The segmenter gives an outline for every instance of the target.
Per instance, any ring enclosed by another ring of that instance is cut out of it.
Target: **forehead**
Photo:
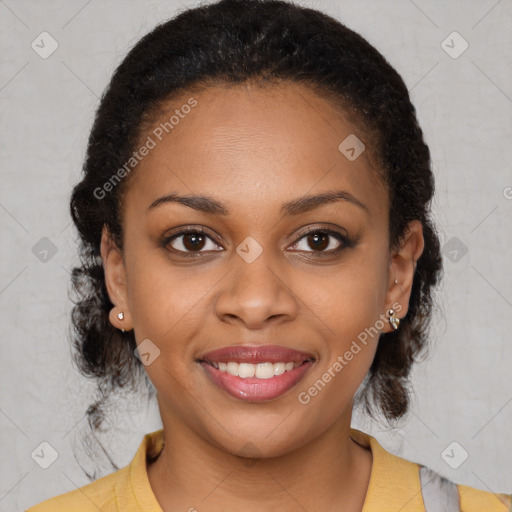
[[[369,154],[371,143],[342,110],[304,85],[287,83],[259,86],[245,84],[212,87],[184,94],[163,105],[153,123],[141,136],[141,144],[150,140],[152,147],[139,163],[130,182],[128,193],[135,200],[149,204],[159,196],[172,192],[187,194],[203,194],[221,198],[226,204],[243,205],[247,208],[258,207],[264,199],[266,205],[280,204],[296,196],[328,190],[344,188],[367,204],[374,214],[382,215],[387,209],[387,192],[377,173],[370,165]],[[364,143],[366,149],[354,159],[361,150],[358,140]]]

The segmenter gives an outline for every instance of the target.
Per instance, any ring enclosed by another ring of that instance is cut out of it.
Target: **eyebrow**
[[[314,195],[306,195],[285,203],[281,207],[280,211],[282,216],[292,216],[307,212],[323,205],[339,201],[345,201],[359,207],[367,212],[369,211],[367,206],[348,191],[336,190]],[[163,204],[172,203],[178,203],[204,213],[225,216],[229,215],[229,210],[225,204],[215,199],[208,196],[188,195],[184,196],[172,193],[161,197],[152,202],[146,211],[149,211]]]

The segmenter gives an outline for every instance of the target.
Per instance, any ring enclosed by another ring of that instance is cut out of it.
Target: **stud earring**
[[[388,319],[390,324],[395,331],[399,329],[400,320],[399,318],[395,316],[395,312],[393,309],[389,309],[387,312]]]
[[[124,314],[125,313],[121,312],[117,314],[117,318],[122,321],[124,318]],[[125,330],[122,328],[121,329],[121,330],[124,334]]]

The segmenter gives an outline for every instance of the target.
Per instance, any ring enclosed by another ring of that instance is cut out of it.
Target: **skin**
[[[209,87],[193,95],[199,103],[139,164],[127,187],[123,212],[124,248],[120,252],[104,228],[101,245],[107,288],[114,307],[109,318],[116,328],[134,329],[137,344],[148,337],[160,350],[160,356],[145,368],[157,391],[166,444],[159,458],[147,468],[152,489],[164,511],[196,509],[200,511],[241,510],[338,510],[341,502],[345,512],[362,510],[372,467],[372,453],[349,438],[353,399],[374,358],[379,336],[375,336],[306,406],[298,402],[298,393],[313,386],[366,327],[374,326],[393,304],[400,304],[399,318],[406,315],[416,262],[424,249],[421,222],[412,221],[401,249],[389,251],[388,193],[370,163],[371,142],[332,104],[304,86],[285,84],[262,87],[247,85]],[[235,399],[214,385],[196,359],[206,352],[231,344],[277,344],[315,354],[315,364],[295,387],[277,399],[261,403],[250,403]],[[366,209],[344,200],[322,205],[298,215],[281,217],[280,205],[299,196],[344,189],[366,205]],[[207,214],[177,203],[166,203],[147,211],[153,200],[170,193],[207,195],[225,203],[229,215]],[[190,225],[208,230],[198,256],[188,258],[177,251],[194,248],[185,235],[162,247],[160,241]],[[353,240],[353,246],[344,246],[330,235],[320,249],[302,232],[305,227],[325,228],[325,224]],[[337,147],[352,132],[367,144],[365,153],[350,162]],[[249,264],[235,250],[248,237],[254,237],[264,252]],[[192,96],[185,94],[168,105],[170,114]],[[385,321],[381,332],[392,330]],[[170,116],[167,111],[155,125]],[[327,254],[341,245],[341,252]],[[124,311],[122,322],[115,315]]]

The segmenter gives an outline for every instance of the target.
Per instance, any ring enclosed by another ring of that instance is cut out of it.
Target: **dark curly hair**
[[[99,428],[104,418],[103,405],[113,391],[129,387],[136,388],[141,378],[151,387],[142,365],[133,353],[136,346],[133,331],[123,333],[109,324],[108,313],[113,306],[107,294],[100,252],[101,229],[106,226],[120,249],[124,246],[120,219],[123,193],[129,181],[126,177],[109,193],[99,197],[97,192],[132,155],[146,128],[156,119],[161,106],[175,96],[202,87],[220,84],[279,82],[304,84],[349,114],[353,121],[372,143],[369,152],[388,190],[390,201],[390,248],[398,248],[406,233],[407,224],[414,218],[422,222],[425,247],[416,267],[408,311],[398,331],[381,335],[375,357],[367,376],[362,397],[366,412],[372,415],[379,409],[388,421],[398,419],[407,412],[409,401],[408,380],[412,364],[427,345],[427,332],[433,305],[433,288],[440,280],[442,268],[439,240],[430,217],[430,202],[435,191],[430,156],[404,81],[383,56],[362,37],[326,14],[282,0],[223,0],[183,11],[172,19],[156,27],[134,46],[116,70],[101,100],[89,139],[82,180],[74,187],[70,205],[72,217],[81,238],[81,266],[73,268],[72,281],[77,297],[73,311],[75,361],[84,375],[97,379],[99,396],[87,412],[92,430]]]

